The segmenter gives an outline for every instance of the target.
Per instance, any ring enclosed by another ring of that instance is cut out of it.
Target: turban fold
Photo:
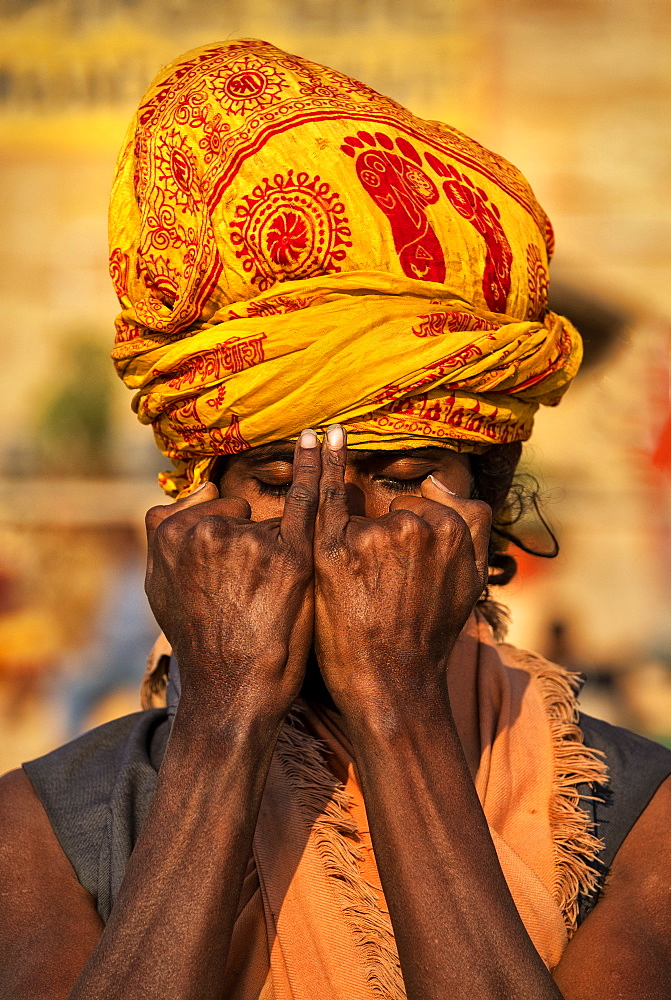
[[[136,392],[133,405],[141,421],[152,424],[159,446],[175,467],[158,478],[171,496],[194,488],[208,477],[215,456],[297,436],[302,428],[344,422],[353,448],[403,449],[434,444],[468,452],[528,437],[538,404],[556,405],[578,369],[581,353],[580,336],[566,319],[547,311],[548,264],[553,232],[525,179],[515,167],[446,124],[423,120],[359,82],[259,41],[243,40],[197,48],[167,67],[151,85],[130,127],[118,161],[110,214],[111,273],[121,305],[113,358],[123,381]]]

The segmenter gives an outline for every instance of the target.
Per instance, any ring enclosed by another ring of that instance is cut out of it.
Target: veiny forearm
[[[467,996],[473,1000],[560,1000],[560,993],[526,933],[502,873],[488,827],[465,760],[445,693],[430,704],[404,707],[403,711],[355,721],[350,727],[376,858],[394,929],[408,1000],[443,1000],[451,996]]]
[[[117,901],[98,945],[79,978],[69,1000],[126,1000],[130,997],[159,997],[163,1000],[222,1000],[222,982],[243,879],[250,853],[263,786],[278,730],[278,724],[221,720],[208,731],[177,713],[152,804],[127,868]]]

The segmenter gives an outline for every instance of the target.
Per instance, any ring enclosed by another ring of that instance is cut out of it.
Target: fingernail
[[[446,486],[441,482],[437,480],[431,473],[428,477],[436,488],[443,492],[450,494],[452,496],[458,496],[458,494],[452,491]]]
[[[311,429],[306,429],[301,432],[299,443],[302,448],[308,449],[316,447],[318,443],[318,439],[316,433]]]
[[[338,450],[342,448],[344,444],[344,432],[342,426],[338,424],[328,426],[327,433],[327,439],[329,447],[334,450]]]
[[[209,481],[204,483],[203,483],[194,490],[191,492],[190,496],[192,496],[201,491],[209,485],[210,485]]]

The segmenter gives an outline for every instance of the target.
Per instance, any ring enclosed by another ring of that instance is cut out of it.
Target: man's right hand
[[[147,514],[148,556],[146,591],[155,617],[171,644],[180,663],[182,713],[192,707],[195,713],[225,711],[260,713],[279,723],[300,691],[312,636],[313,620],[313,532],[318,501],[321,460],[316,434],[304,431],[296,447],[293,480],[281,519],[251,522],[249,502],[241,498],[219,498],[212,482],[175,504],[151,508]]]

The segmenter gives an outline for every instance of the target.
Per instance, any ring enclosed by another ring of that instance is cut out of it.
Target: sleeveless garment
[[[121,885],[125,869],[150,805],[172,722],[166,709],[154,709],[136,713],[108,723],[23,766],[47,814],[55,834],[83,887],[93,896],[101,919],[106,923]],[[598,858],[599,881],[592,896],[580,898],[580,924],[593,909],[619,847],[666,777],[671,774],[671,750],[635,734],[582,714],[579,720],[586,746],[602,751],[609,769],[608,786],[578,786],[583,803],[604,846]]]

